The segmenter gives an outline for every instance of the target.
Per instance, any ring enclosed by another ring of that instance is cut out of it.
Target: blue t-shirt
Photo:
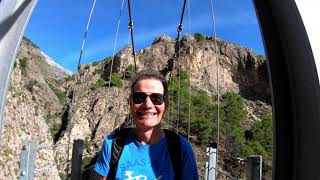
[[[128,134],[123,151],[120,157],[116,173],[115,179],[142,180],[174,180],[174,172],[167,146],[167,142],[166,138],[161,139],[157,144],[148,145],[146,144],[142,144],[135,139],[131,130]],[[195,180],[199,179],[197,167],[194,155],[191,146],[187,140],[180,135],[181,144],[182,160],[182,179]],[[104,141],[101,149],[99,157],[96,164],[94,168],[96,172],[103,176],[107,176],[109,171],[109,166],[112,142],[113,137],[114,139],[114,134],[110,134]]]

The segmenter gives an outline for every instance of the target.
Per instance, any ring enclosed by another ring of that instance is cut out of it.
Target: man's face
[[[164,93],[164,89],[162,84],[160,80],[156,79],[144,79],[137,82],[137,83],[134,87],[134,93],[139,92],[146,93],[144,94],[148,95],[145,100],[141,103],[134,103],[133,98],[134,97],[130,96],[130,106],[132,115],[137,127],[140,128],[149,128],[154,127],[160,124],[160,122],[165,112],[167,104],[165,101],[162,104],[158,105],[155,104],[150,100],[154,97],[150,97],[151,94],[156,93],[163,95]]]

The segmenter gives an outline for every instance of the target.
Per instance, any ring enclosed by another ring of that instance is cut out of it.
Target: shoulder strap
[[[132,128],[127,128],[123,129],[117,130],[115,132],[115,137],[112,141],[111,156],[109,164],[109,168],[108,179],[111,180],[115,179],[116,171],[121,154],[126,140],[129,132]]]
[[[175,177],[174,179],[176,180],[180,180],[181,178],[181,164],[182,160],[181,143],[180,138],[178,134],[172,131],[165,129],[164,128],[164,132],[167,140],[168,145],[168,149],[170,156],[170,157],[174,171]]]

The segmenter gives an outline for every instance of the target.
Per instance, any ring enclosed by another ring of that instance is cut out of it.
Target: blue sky
[[[93,0],[84,0],[80,1],[70,0],[39,0],[25,32],[25,35],[35,43],[47,54],[54,59],[57,63],[70,70],[75,73],[85,29],[93,2]],[[137,50],[149,46],[155,38],[160,35],[165,34],[175,38],[177,35],[177,27],[180,20],[181,12],[184,0],[131,0],[131,6],[134,26],[135,46]],[[213,1],[215,14],[216,33],[219,38],[248,47],[259,54],[264,55],[262,40],[253,5],[251,0],[223,0]],[[93,61],[101,60],[113,54],[116,31],[122,0],[97,0],[91,21],[83,54],[81,64],[87,64]],[[186,8],[183,25],[183,30],[182,34],[189,33],[193,34],[197,32],[210,36],[214,35],[211,15],[210,0],[190,0],[190,12],[187,6]],[[116,50],[119,50],[127,45],[129,36],[128,25],[128,21],[127,0],[124,0],[124,10],[120,20],[121,20]]]

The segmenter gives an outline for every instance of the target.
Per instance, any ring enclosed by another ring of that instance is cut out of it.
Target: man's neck
[[[133,129],[134,135],[135,137],[140,143],[145,144],[155,144],[159,142],[165,135],[163,130],[162,130],[160,126],[159,126],[152,128],[148,129],[144,129],[140,128],[137,127]]]

